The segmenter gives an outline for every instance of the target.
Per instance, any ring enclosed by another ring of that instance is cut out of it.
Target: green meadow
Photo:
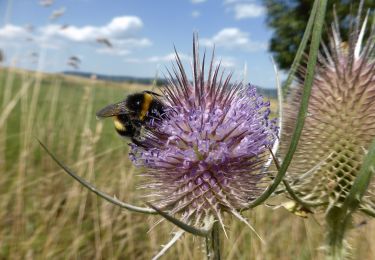
[[[136,84],[114,83],[55,74],[47,74],[4,68],[0,69],[0,259],[151,259],[171,238],[176,228],[159,217],[127,212],[99,198],[81,186],[63,172],[41,148],[37,140],[41,140],[61,160],[79,175],[93,183],[100,189],[126,202],[144,206],[143,191],[138,188],[141,180],[138,169],[133,167],[128,158],[127,140],[118,137],[110,120],[98,121],[94,115],[97,110],[108,104],[122,100],[127,94],[152,87]],[[320,248],[324,232],[318,216],[303,218],[294,215],[282,208],[274,208],[278,200],[272,199],[265,205],[244,214],[262,237],[263,242],[245,225],[234,219],[227,218],[226,227],[228,238],[222,236],[223,259],[321,259],[323,254]],[[355,219],[355,225],[350,233],[353,249],[353,259],[375,259],[375,246],[373,242],[375,231],[375,223],[360,216]],[[205,257],[205,247],[202,239],[186,234],[168,252],[162,259],[201,259]]]

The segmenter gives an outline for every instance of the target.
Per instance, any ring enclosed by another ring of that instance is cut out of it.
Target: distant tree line
[[[121,82],[136,83],[141,84],[148,85],[156,83],[157,87],[158,86],[161,86],[168,82],[164,79],[156,79],[156,82],[154,78],[147,78],[127,76],[106,75],[100,74],[94,74],[89,72],[69,71],[64,71],[63,74],[70,75],[78,76],[86,78],[92,78],[93,75],[95,75],[96,79],[115,82]]]
[[[155,79],[153,78],[142,78],[127,76],[115,76],[99,74],[95,74],[95,78],[100,80],[116,82],[138,83],[139,84],[148,85],[155,84]],[[257,86],[257,89],[260,94],[267,97],[271,98],[275,98],[277,97],[277,93],[276,89],[272,88],[265,88]],[[92,78],[93,74],[93,73],[88,72],[70,71],[64,71],[63,74],[77,76],[87,78]],[[168,83],[166,79],[157,79],[156,82],[156,86],[162,86]]]
[[[313,5],[314,0],[262,0],[267,10],[267,17],[266,21],[268,26],[273,29],[273,34],[269,44],[269,49],[274,55],[274,57],[280,69],[286,70],[290,68],[302,37]],[[328,0],[325,31],[323,34],[323,41],[327,42],[328,36],[331,26],[330,26],[334,19],[334,9],[335,9],[338,17],[341,34],[344,40],[348,38],[348,33],[350,17],[357,15],[356,11],[361,0]],[[375,8],[375,0],[365,0],[363,8],[363,18],[369,8],[373,12]],[[367,27],[367,35],[369,35],[369,31],[375,15],[370,15],[369,23]]]

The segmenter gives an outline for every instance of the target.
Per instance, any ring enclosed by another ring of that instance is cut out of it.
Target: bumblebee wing
[[[115,104],[111,104],[98,111],[96,114],[97,118],[101,119],[102,118],[112,117],[115,116],[124,114],[128,114],[130,112],[129,109],[127,109],[125,100]]]

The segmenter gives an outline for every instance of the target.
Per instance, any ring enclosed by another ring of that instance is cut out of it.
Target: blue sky
[[[144,77],[153,77],[157,74],[161,76],[166,67],[170,67],[174,45],[188,65],[192,54],[192,33],[198,31],[201,51],[205,49],[209,52],[216,46],[216,59],[220,60],[227,71],[232,71],[236,80],[242,80],[246,74],[246,80],[260,86],[271,88],[275,88],[275,75],[267,46],[272,32],[265,24],[265,10],[259,0],[109,0],[0,0],[0,47],[5,54],[7,65],[14,64],[19,67],[54,72],[74,69],[68,64],[70,58],[76,56],[80,61],[78,71],[84,71],[114,75],[122,75]],[[109,41],[112,47],[107,46],[104,41]]]

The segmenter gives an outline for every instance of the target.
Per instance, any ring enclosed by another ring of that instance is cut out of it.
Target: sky
[[[198,34],[201,55],[206,50],[210,55],[215,45],[216,64],[220,62],[225,71],[234,73],[234,80],[248,82],[265,88],[275,88],[275,74],[270,54],[267,49],[272,30],[265,25],[266,11],[259,0],[91,0],[0,0],[0,45],[5,57],[5,65],[49,72],[58,72],[73,70],[111,75],[117,75],[141,77],[163,77],[167,68],[171,68],[175,47],[190,72],[193,32]]]

